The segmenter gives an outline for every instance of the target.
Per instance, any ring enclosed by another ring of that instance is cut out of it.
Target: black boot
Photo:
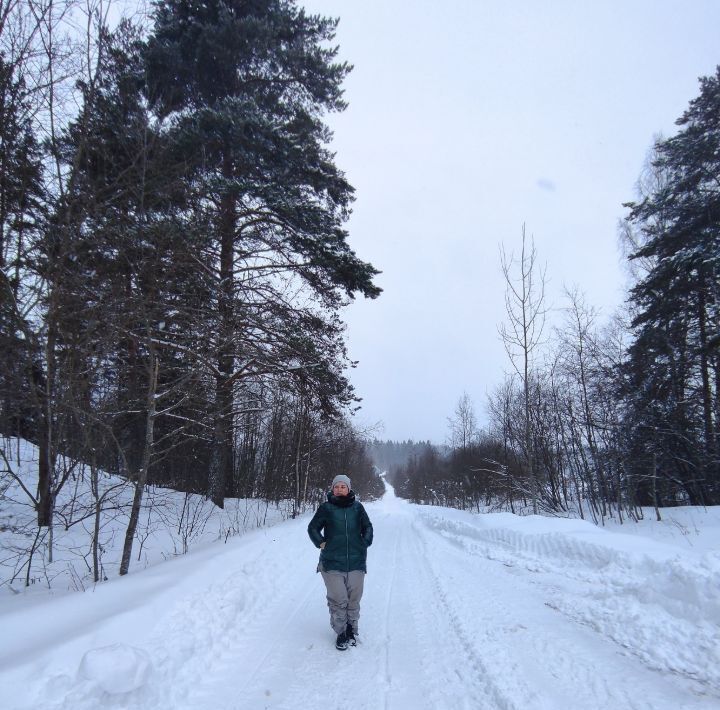
[[[341,632],[337,637],[336,642],[336,649],[341,650],[347,650],[348,646],[348,639],[345,632]]]
[[[357,641],[351,624],[348,621],[346,628],[345,634],[347,641],[350,646],[357,646]]]

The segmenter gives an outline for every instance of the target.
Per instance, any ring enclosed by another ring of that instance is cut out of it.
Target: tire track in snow
[[[505,684],[511,677],[525,678],[539,691],[528,696],[523,707],[540,708],[573,705],[589,708],[619,707],[649,710],[656,707],[705,708],[715,707],[711,698],[693,695],[692,688],[678,686],[673,678],[665,676],[638,663],[610,640],[584,627],[579,627],[552,609],[554,599],[561,599],[568,594],[566,586],[571,583],[574,594],[582,593],[575,580],[556,580],[552,589],[541,581],[543,567],[531,564],[525,569],[513,566],[505,540],[499,541],[502,551],[467,543],[453,526],[444,526],[420,512],[420,521],[426,525],[421,535],[432,540],[427,546],[433,557],[442,557],[444,567],[478,579],[477,596],[471,600],[477,618],[471,619],[476,647],[486,660],[485,665]],[[468,606],[451,583],[445,594],[449,607],[459,609]],[[584,594],[593,593],[589,585]]]
[[[462,620],[461,615],[449,601],[448,596],[441,581],[441,577],[432,565],[430,551],[426,540],[423,536],[423,522],[417,520],[416,513],[413,529],[417,550],[416,558],[420,559],[429,583],[425,587],[433,591],[435,609],[440,609],[443,615],[449,622],[447,626],[448,636],[453,635],[465,663],[471,670],[471,674],[461,674],[455,669],[455,674],[460,681],[464,692],[471,691],[472,704],[462,706],[469,708],[496,708],[500,710],[519,710],[526,707],[529,698],[523,699],[519,705],[495,683],[492,674],[477,652]],[[523,682],[519,680],[518,687]]]
[[[367,577],[362,605],[358,646],[341,652],[335,650],[330,630],[325,602],[320,603],[321,589],[324,597],[324,587],[319,580],[317,607],[321,612],[321,619],[311,633],[313,640],[301,650],[301,658],[295,669],[295,679],[278,705],[272,704],[268,706],[280,710],[296,710],[300,707],[318,706],[331,710],[366,710],[422,708],[418,703],[401,701],[403,675],[397,672],[397,665],[402,657],[402,649],[398,648],[397,620],[395,613],[399,590],[402,540],[400,532],[389,515],[369,510],[376,532],[375,536],[381,543],[370,548],[369,561],[370,572]]]
[[[402,527],[395,537],[393,549],[390,578],[385,599],[385,604],[386,608],[384,622],[383,635],[385,639],[384,650],[384,685],[385,687],[383,707],[388,710],[390,697],[389,694],[392,687],[392,679],[390,649],[391,644],[390,631],[391,618],[393,606],[393,594],[397,572],[398,556],[398,550],[402,536]]]
[[[481,516],[468,517],[458,511],[451,517],[424,509],[422,516],[428,527],[469,554],[502,562],[539,586],[550,599],[550,606],[573,622],[584,625],[635,656],[648,668],[676,675],[702,693],[720,694],[720,645],[718,641],[718,624],[720,620],[719,572],[710,555],[681,556],[675,548],[647,541],[648,554],[629,548],[625,536],[604,533],[584,521],[556,520],[556,530],[538,532],[531,523],[524,531],[521,519],[508,519],[508,526],[484,523]],[[559,596],[552,593],[550,587],[564,590]],[[525,570],[536,574],[524,575]]]
[[[307,619],[311,601],[317,592],[314,575],[308,571],[307,559],[298,556],[282,574],[278,593],[270,598],[267,604],[235,633],[232,645],[227,647],[214,665],[211,674],[202,680],[202,687],[192,692],[192,704],[185,706],[178,706],[178,710],[206,710],[211,707],[215,710],[227,709],[248,710],[276,706],[278,691],[287,685],[288,672],[293,671],[296,663],[288,654],[297,644],[299,628],[303,619]],[[304,580],[299,586],[297,580]]]
[[[259,660],[247,676],[243,685],[239,690],[239,696],[247,696],[250,690],[264,671],[271,656],[276,655],[281,644],[286,643],[286,638],[282,632],[284,626],[291,627],[308,605],[311,596],[314,592],[313,585],[308,583],[301,600],[289,614],[282,613],[279,617],[281,621],[278,633],[272,634],[270,640],[259,653]],[[268,631],[267,616],[274,616],[276,609],[272,609],[261,622],[261,626],[264,632]],[[287,605],[283,599],[276,606],[282,607]]]
[[[415,558],[416,550],[410,543],[411,517],[407,508],[402,506],[389,506],[388,511],[379,519],[382,536],[394,540],[391,554],[385,553],[379,561],[383,571],[382,582],[384,586],[381,604],[371,610],[377,620],[382,619],[382,632],[379,636],[382,640],[384,684],[383,708],[402,710],[409,708],[435,710],[446,708],[446,699],[439,691],[436,670],[437,644],[431,645],[423,632],[428,625],[429,605],[418,603],[418,594],[423,582],[417,577],[421,563]]]
[[[468,556],[457,540],[452,539],[433,527],[419,531],[430,557],[441,556],[446,570],[447,585],[436,575],[439,592],[458,630],[499,696],[509,707],[530,708],[548,708],[577,706],[587,708],[606,708],[607,691],[603,680],[597,678],[589,668],[581,671],[564,650],[568,643],[549,631],[549,626],[539,628],[537,622],[538,611],[527,614],[527,597],[521,601],[518,592],[525,580],[521,577],[509,579],[506,571],[496,563]],[[467,582],[476,578],[472,598],[467,598]],[[566,688],[568,671],[571,678],[571,688]],[[619,707],[634,708],[633,704],[619,703]],[[541,614],[548,611],[541,606]]]
[[[183,602],[167,622],[155,634],[156,638],[168,633],[163,643],[172,661],[153,685],[153,699],[177,710],[200,710],[228,708],[263,708],[263,702],[245,704],[244,697],[256,693],[264,698],[265,688],[258,690],[278,654],[277,647],[287,637],[287,633],[303,616],[313,592],[312,563],[306,554],[303,523],[289,522],[277,527],[248,556],[239,556],[237,569]],[[157,707],[156,702],[131,706],[144,708]],[[181,653],[177,650],[183,646],[188,648]]]

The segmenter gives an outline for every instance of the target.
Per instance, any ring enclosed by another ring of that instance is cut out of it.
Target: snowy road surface
[[[344,652],[335,651],[321,577],[314,572],[317,554],[304,532],[309,518],[287,522],[188,555],[85,593],[61,597],[3,617],[0,682],[3,708],[238,710],[318,708],[335,709],[621,709],[673,710],[720,707],[720,665],[717,608],[718,554],[686,564],[661,544],[647,541],[649,552],[639,553],[633,538],[597,529],[583,521],[487,516],[406,504],[389,489],[383,501],[366,505],[375,528],[361,613],[359,645]]]

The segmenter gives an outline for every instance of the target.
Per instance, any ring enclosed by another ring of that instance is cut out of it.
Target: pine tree
[[[349,386],[340,373],[345,354],[335,310],[356,293],[375,298],[380,291],[371,281],[377,272],[351,252],[344,227],[354,192],[327,150],[330,135],[322,120],[323,112],[343,110],[341,83],[350,67],[334,60],[338,49],[326,46],[332,40],[336,21],[307,15],[288,0],[212,0],[201,4],[185,0],[165,0],[157,4],[154,30],[147,49],[148,99],[153,110],[167,123],[178,154],[188,167],[187,183],[195,221],[202,221],[211,241],[202,258],[216,279],[215,306],[218,333],[214,341],[215,403],[213,456],[208,493],[219,506],[232,484],[236,389],[245,377],[291,369],[309,386],[322,393],[327,407],[348,397]],[[314,299],[314,307],[302,309],[285,294],[299,288]]]
[[[0,369],[0,431],[33,439],[37,434],[37,407],[32,406],[38,395],[37,388],[42,386],[41,374],[34,366],[36,357],[31,340],[26,337],[26,323],[19,306],[29,255],[45,216],[42,177],[42,150],[33,132],[29,117],[32,112],[24,82],[13,66],[0,55],[0,360],[4,364]]]
[[[681,129],[677,135],[657,143],[655,167],[667,178],[640,203],[628,203],[631,210],[628,221],[643,234],[644,243],[633,256],[653,264],[648,273],[631,291],[636,339],[629,353],[628,378],[633,422],[646,449],[662,448],[659,464],[660,472],[677,487],[678,482],[691,502],[709,504],[720,500],[720,467],[718,447],[720,416],[720,227],[720,66],[714,76],[700,79],[701,92],[677,122]]]

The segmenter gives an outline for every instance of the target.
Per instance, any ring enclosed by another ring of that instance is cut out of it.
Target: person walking
[[[336,646],[337,650],[346,650],[349,645],[355,646],[358,632],[358,623],[366,569],[367,549],[373,542],[373,527],[363,505],[359,502],[351,488],[351,479],[345,475],[336,475],[332,482],[332,488],[327,495],[327,501],[320,505],[307,528],[310,539],[321,552],[317,570],[321,573],[326,587],[331,627],[337,635]]]

